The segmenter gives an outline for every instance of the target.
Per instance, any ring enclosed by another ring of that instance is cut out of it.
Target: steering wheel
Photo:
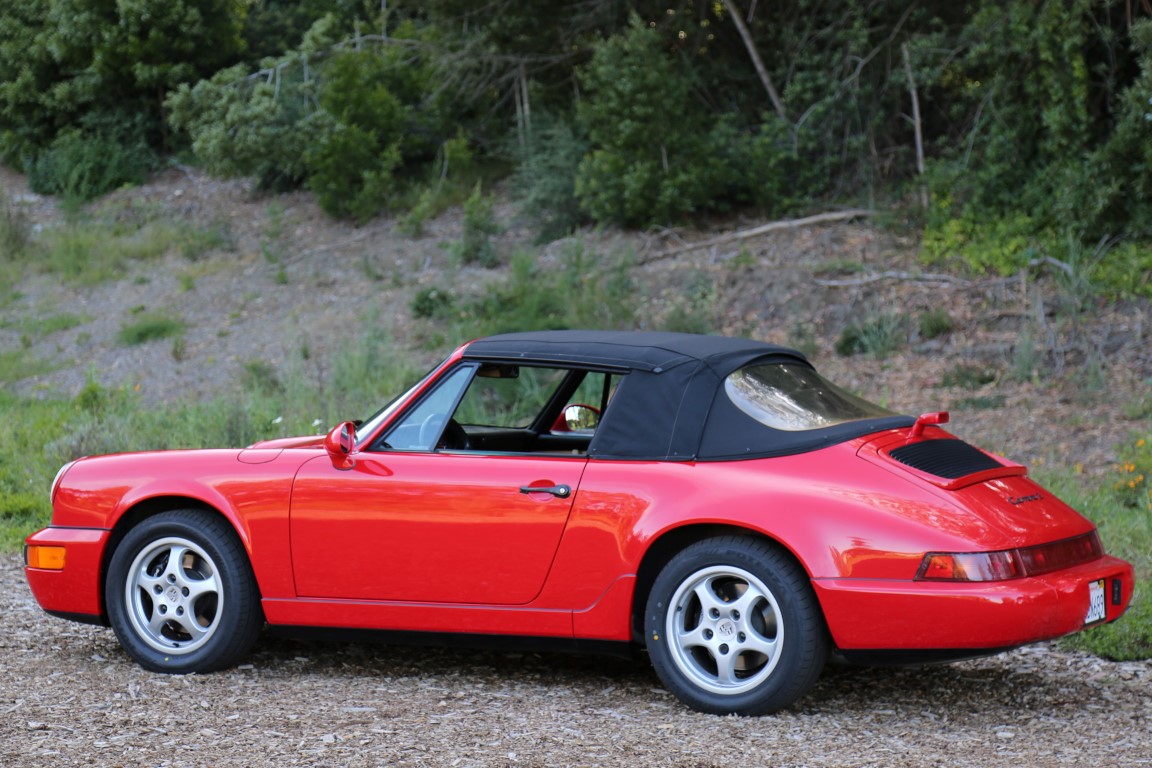
[[[469,437],[461,425],[453,419],[449,419],[445,429],[441,436],[440,441],[436,447],[452,450],[466,450],[471,447]]]
[[[448,418],[447,413],[434,413],[427,416],[421,424],[419,434],[419,445],[421,449],[431,450],[436,447],[436,442],[440,435]]]
[[[464,450],[470,448],[470,441],[468,435],[460,424],[443,413],[435,413],[428,416],[421,424],[419,436],[419,445],[429,450],[443,449]]]

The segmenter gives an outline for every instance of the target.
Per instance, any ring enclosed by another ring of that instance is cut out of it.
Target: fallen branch
[[[816,284],[826,287],[853,287],[865,285],[884,280],[892,279],[915,282],[922,282],[945,283],[964,286],[971,285],[970,281],[944,274],[932,273],[915,273],[899,271],[885,271],[887,272],[875,273],[858,278],[846,279],[814,279]]]
[[[644,264],[683,253],[698,250],[759,236],[770,232],[807,226],[816,224],[870,217],[875,213],[868,209],[855,209],[851,210],[825,213],[797,219],[781,220],[702,241],[681,246],[664,251],[640,262]]]
[[[300,259],[317,254],[343,248],[379,234],[376,229],[365,229],[364,231],[338,242],[325,244],[293,254],[293,258]]]

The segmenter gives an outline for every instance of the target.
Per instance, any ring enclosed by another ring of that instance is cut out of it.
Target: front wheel
[[[723,537],[696,542],[675,556],[660,573],[649,596],[645,618],[646,641],[653,667],[666,686],[689,707],[705,713],[755,715],[770,713],[790,705],[810,690],[820,673],[827,657],[829,644],[823,618],[805,572],[783,552],[765,542],[741,537]]]
[[[152,516],[131,530],[113,552],[104,587],[110,622],[123,648],[140,664],[148,670],[171,673],[205,672],[231,666],[253,646],[263,623],[258,590],[246,556],[232,529],[218,516],[201,510],[180,510]]]

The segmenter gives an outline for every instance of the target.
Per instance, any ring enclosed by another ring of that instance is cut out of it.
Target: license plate
[[[1105,620],[1106,616],[1105,585],[1105,579],[1099,579],[1088,584],[1089,590],[1089,607],[1084,621],[1085,625],[1091,624]]]

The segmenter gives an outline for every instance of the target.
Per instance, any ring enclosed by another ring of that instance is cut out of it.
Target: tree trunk
[[[734,22],[747,50],[759,77],[777,114],[787,123],[791,124],[786,112],[783,102],[775,88],[755,45],[754,41],[750,32],[733,0],[722,0],[724,6]]]

